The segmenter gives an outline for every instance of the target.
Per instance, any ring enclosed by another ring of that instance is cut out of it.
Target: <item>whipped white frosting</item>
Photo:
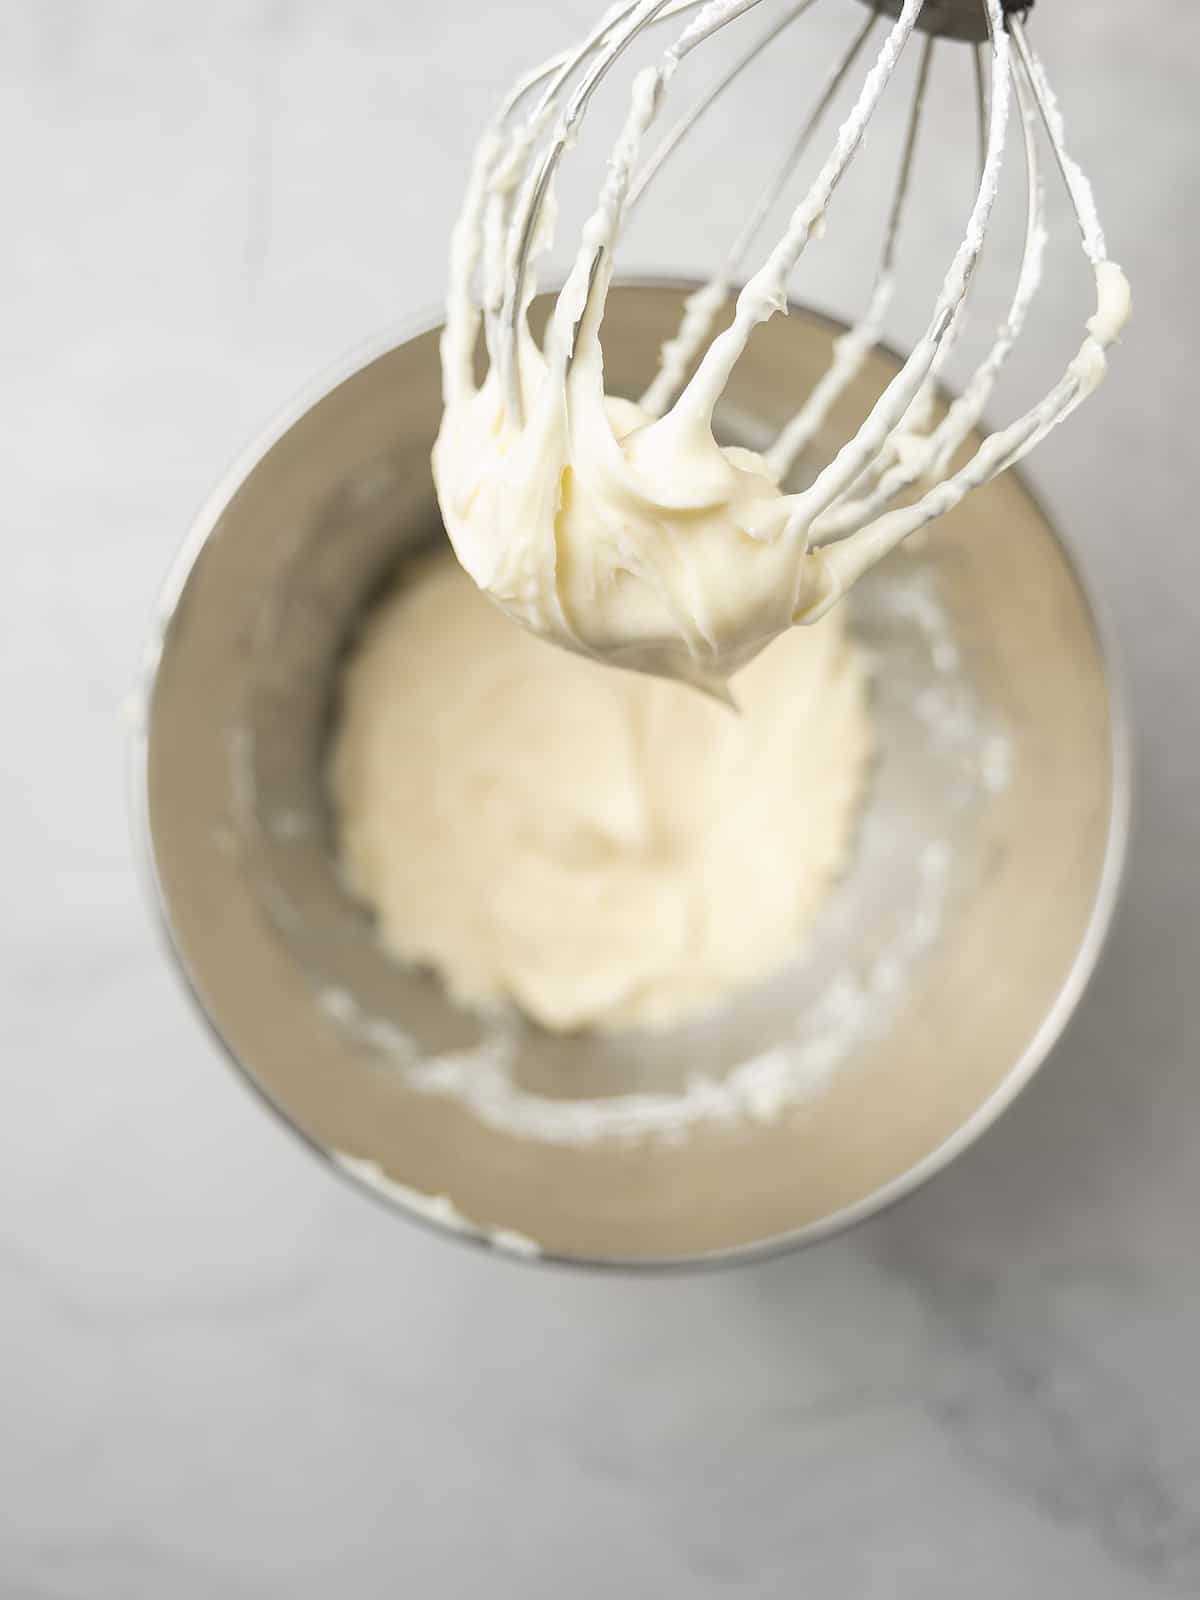
[[[1056,388],[1009,427],[990,436],[948,477],[948,465],[975,425],[1041,276],[1041,219],[1032,227],[1012,314],[959,406],[930,432],[930,385],[950,343],[996,195],[1012,96],[1012,50],[997,0],[985,0],[994,24],[989,139],[978,195],[923,337],[852,440],[803,493],[782,493],[778,481],[878,335],[891,285],[881,282],[866,319],[839,344],[831,373],[766,457],[716,444],[713,411],[755,326],[785,308],[789,275],[810,238],[824,228],[826,210],[917,20],[922,0],[907,0],[835,141],[831,155],[774,249],[738,294],[732,324],[706,344],[727,292],[723,276],[693,297],[642,406],[605,396],[600,334],[614,258],[644,137],[681,58],[746,6],[743,0],[709,0],[653,69],[640,71],[601,193],[539,348],[525,318],[535,288],[533,269],[519,270],[521,238],[532,235],[534,257],[546,247],[553,224],[553,174],[573,127],[571,107],[551,138],[551,164],[537,168],[534,154],[555,102],[545,95],[523,121],[497,120],[480,144],[453,244],[443,359],[445,409],[432,463],[446,528],[464,569],[508,614],[541,636],[604,661],[688,682],[725,697],[728,680],[780,632],[821,617],[860,576],[900,542],[1024,455],[1095,388],[1129,310],[1128,285],[1107,256],[1086,180],[1069,157],[1064,170],[1082,220],[1084,249],[1095,270],[1099,306],[1077,356]],[[597,29],[594,42],[663,12],[661,0],[645,0]],[[482,385],[475,382],[474,354],[482,324],[492,360]],[[1060,136],[1061,120],[1036,61],[1032,73]],[[893,510],[896,497],[924,482],[917,500]],[[1029,90],[1019,77],[1029,156]],[[482,266],[482,303],[474,283]]]
[[[871,747],[865,668],[838,615],[777,642],[735,680],[741,716],[676,683],[611,670],[548,645],[505,619],[445,552],[420,562],[374,617],[346,674],[332,772],[343,865],[352,886],[375,908],[383,941],[403,960],[434,966],[455,998],[476,1006],[506,1000],[554,1030],[670,1025],[787,964],[846,855]]]
[[[655,422],[634,402],[604,397],[597,347],[577,352],[558,404],[539,404],[552,394],[545,374],[527,382],[535,412],[524,428],[513,425],[494,375],[464,406],[447,409],[435,457],[445,521],[459,559],[472,578],[511,616],[535,633],[614,665],[679,679],[724,696],[726,680],[778,633],[821,612],[832,593],[827,573],[780,534],[788,509],[763,459],[749,450],[718,447],[707,424],[684,426],[681,412]],[[532,351],[524,362],[527,374],[537,365]]]

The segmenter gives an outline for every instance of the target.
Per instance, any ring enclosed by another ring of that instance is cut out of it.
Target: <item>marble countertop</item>
[[[6,847],[0,948],[0,1595],[6,1600],[429,1595],[826,1595],[923,1600],[1085,1594],[1092,1600],[1147,1600],[1200,1594],[1200,666],[1195,492],[1200,181],[1200,10],[1189,0],[1037,8],[1038,32],[1138,300],[1111,386],[1037,457],[1033,480],[1075,536],[1124,647],[1138,737],[1138,817],[1126,892],[1098,978],[1053,1060],[1000,1124],[948,1173],[892,1214],[808,1254],[725,1274],[646,1281],[526,1269],[453,1246],[399,1222],[331,1177],[257,1107],[217,1057],[160,956],[130,861],[120,710],[157,586],[194,509],[231,458],[300,385],[362,337],[439,299],[445,244],[475,126],[499,86],[593,11],[591,0],[421,7],[380,0],[219,0],[203,7],[132,0],[52,0],[4,11],[0,71],[5,247],[0,262],[8,568],[0,592],[0,815]],[[649,218],[631,243],[637,265],[677,269],[715,258],[742,179],[726,160],[695,205]],[[812,297],[836,307],[836,281],[818,263]],[[839,0],[825,0],[815,37],[832,41]],[[747,149],[766,158],[767,134],[746,130]]]

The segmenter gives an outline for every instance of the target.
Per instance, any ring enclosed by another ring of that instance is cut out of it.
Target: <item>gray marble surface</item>
[[[1127,889],[1098,981],[1048,1068],[995,1130],[943,1177],[891,1215],[807,1255],[725,1274],[650,1282],[533,1271],[456,1248],[399,1222],[338,1183],[272,1122],[217,1059],[158,953],[130,861],[120,712],[155,591],[192,512],[233,455],[299,385],[365,335],[438,300],[447,230],[482,107],[510,75],[592,11],[590,4],[279,0],[48,0],[0,8],[0,139],[5,247],[0,256],[6,571],[0,590],[0,810],[5,848],[0,977],[0,1593],[7,1600],[212,1600],[212,1596],[733,1594],[1006,1599],[1017,1594],[1135,1600],[1200,1594],[1200,849],[1195,442],[1200,190],[1200,16],[1193,0],[1039,6],[1039,34],[1137,294],[1138,313],[1109,388],[1038,456],[1033,478],[1075,536],[1124,646],[1139,744],[1139,813]],[[685,269],[713,259],[742,183],[727,146],[691,204],[647,217],[632,243],[634,265]],[[1051,311],[1071,331],[1087,285],[1051,288]],[[802,291],[842,311],[836,276],[818,263]],[[780,133],[744,118],[745,152],[762,157]],[[840,0],[827,0],[813,37],[831,43]],[[870,241],[865,213],[848,204],[844,227]],[[774,59],[765,80],[786,90],[788,64]]]

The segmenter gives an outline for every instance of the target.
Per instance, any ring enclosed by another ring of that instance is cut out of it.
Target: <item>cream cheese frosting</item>
[[[383,941],[399,958],[435,968],[456,998],[474,1006],[510,1001],[551,1030],[665,1026],[710,1007],[732,992],[780,968],[794,955],[831,879],[846,859],[871,747],[866,669],[837,612],[813,629],[795,630],[748,666],[735,682],[741,716],[677,683],[609,669],[558,649],[511,624],[444,553],[420,561],[373,618],[347,670],[332,769],[343,865],[352,887],[375,908]]]

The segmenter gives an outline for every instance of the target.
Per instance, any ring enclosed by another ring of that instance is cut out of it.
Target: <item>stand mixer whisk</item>
[[[867,0],[862,21],[714,277],[694,295],[639,404],[604,397],[600,332],[616,246],[628,216],[681,140],[745,69],[809,11],[817,0],[635,0],[613,6],[583,40],[522,78],[504,101],[478,147],[451,253],[448,311],[442,346],[445,416],[433,463],[448,531],[465,568],[513,617],[558,642],[622,665],[684,679],[725,697],[728,677],[788,625],[815,620],[888,551],[1028,453],[1097,387],[1129,309],[1128,284],[1108,255],[1089,182],[1067,150],[1061,113],[1015,0]],[[836,341],[830,367],[762,457],[712,441],[712,411],[754,327],[786,307],[788,282],[808,242],[824,230],[826,214],[906,47],[921,53],[875,285],[862,317]],[[942,38],[971,58],[979,111],[981,162],[974,202],[923,334],[860,426],[807,488],[788,494],[778,488],[879,340],[896,285],[897,238],[908,195],[931,60]],[[1058,382],[1035,404],[959,459],[1021,334],[1042,276],[1044,254],[1043,133],[1071,201],[1099,302],[1078,352]],[[555,179],[596,90],[639,34],[673,19],[685,20],[658,63],[639,72],[599,197],[539,348],[527,327],[537,259],[553,232]],[[1006,316],[985,356],[939,421],[937,380],[953,347],[993,209],[1013,119],[1023,154],[1027,214],[1023,250]],[[644,158],[641,147],[681,61],[759,3],[775,11],[766,29]],[[774,245],[738,291],[731,323],[712,334],[765,224],[838,95],[882,28],[883,37],[825,162]],[[490,370],[478,387],[473,366],[482,331]]]

